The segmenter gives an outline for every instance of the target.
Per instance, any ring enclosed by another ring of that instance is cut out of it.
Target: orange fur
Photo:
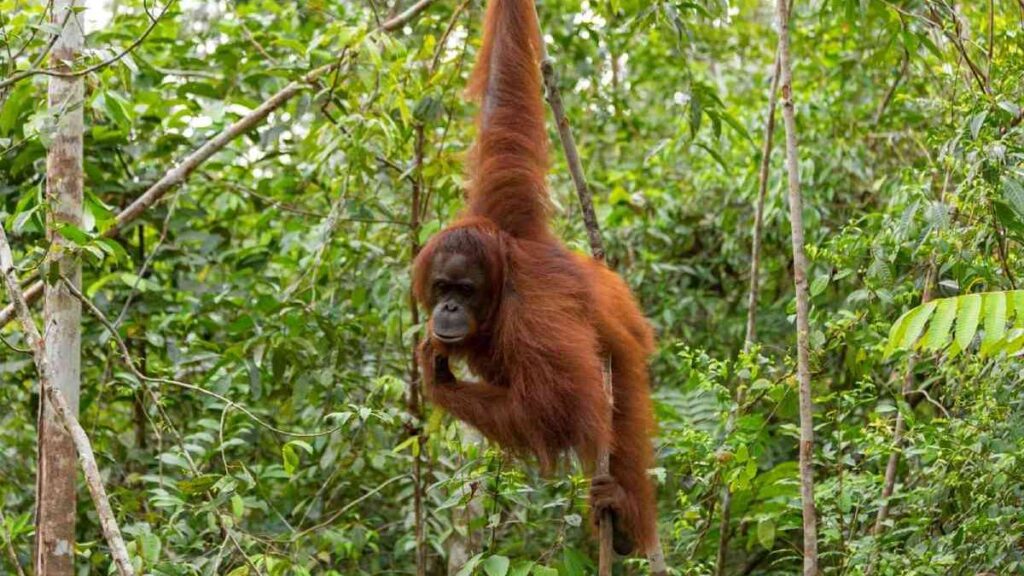
[[[469,203],[465,215],[430,240],[418,256],[414,269],[414,294],[423,305],[430,299],[430,268],[437,253],[451,251],[467,254],[486,270],[492,289],[492,308],[472,339],[453,348],[427,339],[420,351],[428,397],[458,418],[478,428],[487,437],[519,453],[537,456],[542,468],[549,471],[563,452],[576,450],[590,470],[600,448],[611,447],[611,473],[625,494],[615,510],[640,551],[648,551],[654,542],[656,515],[654,489],[646,470],[654,463],[651,440],[654,424],[650,397],[647,360],[654,348],[654,335],[626,284],[602,263],[570,252],[550,231],[547,186],[547,141],[539,70],[540,36],[532,0],[490,0],[485,23],[483,44],[468,92],[481,100],[478,138],[470,159]],[[434,382],[433,354],[461,356],[485,383]],[[602,374],[603,359],[610,356],[613,370],[614,410],[609,410]]]

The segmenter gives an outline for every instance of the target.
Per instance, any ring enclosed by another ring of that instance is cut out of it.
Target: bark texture
[[[787,0],[777,0],[777,20],[779,35],[779,50],[782,111],[786,136],[786,161],[796,304],[797,362],[800,426],[799,461],[803,527],[803,576],[817,576],[818,570],[816,515],[814,495],[813,450],[814,441],[813,418],[813,402],[809,361],[809,301],[806,257],[804,248],[805,240],[802,212],[803,203],[799,175],[799,160],[794,105],[792,95],[792,68],[790,48],[789,13]]]
[[[76,468],[74,443],[47,395],[43,393],[38,423],[37,495],[36,522],[35,574],[51,576],[72,575],[74,568],[76,493]],[[68,241],[57,231],[64,225],[81,226],[82,216],[83,154],[83,80],[79,77],[50,77],[48,92],[48,104],[57,124],[47,155],[46,195],[49,206],[47,232],[51,247],[48,264],[79,286],[81,279],[81,266]],[[78,413],[80,377],[81,305],[60,282],[44,286],[44,351],[52,371],[51,383],[67,402],[67,409],[74,418]],[[83,46],[82,15],[74,12],[75,0],[56,0],[53,7],[50,23],[63,28],[51,51],[51,67],[60,71],[70,71]]]

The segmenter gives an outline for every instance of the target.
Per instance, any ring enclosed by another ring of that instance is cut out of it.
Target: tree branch
[[[381,25],[381,29],[387,32],[392,32],[402,27],[413,19],[436,1],[434,0],[421,0],[406,10],[392,18],[386,21]]]
[[[46,357],[43,340],[33,319],[14,272],[13,254],[4,229],[0,224],[0,268],[9,296],[13,302],[28,342],[32,349],[34,361],[39,375],[41,390],[51,402],[55,411],[69,432],[78,454],[83,473],[115,565],[120,576],[134,576],[134,571],[102,481],[101,475],[88,437],[78,421],[74,416],[64,396],[52,385],[51,368]]]

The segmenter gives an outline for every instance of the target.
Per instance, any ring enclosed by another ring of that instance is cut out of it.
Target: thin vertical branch
[[[133,424],[135,432],[135,447],[140,450],[146,450],[146,428],[147,414],[142,392],[138,391],[135,395],[133,402]],[[145,233],[145,226],[137,226],[137,258],[142,271],[138,283],[146,276],[146,263],[148,259],[146,254]],[[136,342],[140,368],[143,372],[147,372],[147,343],[144,335],[138,338]]]
[[[780,71],[780,63],[778,51],[776,52],[769,97],[769,102],[762,149],[762,156],[759,168],[759,188],[756,202],[751,255],[751,262],[746,330],[744,342],[744,352],[750,351],[756,339],[756,324],[759,289],[759,274],[762,248],[764,207],[768,184],[768,178],[773,146]],[[731,502],[731,491],[727,483],[722,487],[721,506],[722,510],[719,528],[719,539],[716,563],[716,576],[724,576],[728,543],[730,538]],[[729,415],[725,427],[724,436],[727,440],[734,430],[739,413],[746,399],[746,387],[740,387],[736,394],[735,404]]]
[[[884,522],[888,517],[890,509],[890,499],[894,491],[897,470],[902,451],[903,438],[906,426],[903,407],[897,411],[895,420],[892,444],[893,448],[888,460],[885,472],[882,494],[882,504],[877,513],[872,533],[878,536],[884,531]],[[901,397],[906,403],[914,388],[914,370],[918,355],[914,354],[909,358],[907,368],[902,380]],[[933,288],[937,271],[933,263],[925,276],[922,292],[921,304],[925,304],[933,299]],[[869,569],[869,573],[874,570]]]
[[[584,173],[573,133],[566,115],[558,84],[558,80],[553,61],[548,55],[542,43],[541,65],[543,78],[546,90],[546,98],[552,110],[559,137],[579,200],[589,242],[593,257],[601,261],[605,261],[605,251],[600,228],[593,205],[592,195]]]
[[[447,574],[453,576],[459,574],[467,562],[480,550],[482,542],[482,535],[479,530],[475,530],[472,526],[474,520],[485,517],[484,498],[485,492],[479,481],[473,481],[462,485],[457,492],[464,497],[468,494],[468,499],[463,510],[453,510],[452,526],[453,532],[448,549]],[[468,424],[460,423],[460,430],[461,434],[460,443],[464,449],[473,446],[482,450],[484,446],[484,439],[482,435]]]
[[[790,32],[789,11],[787,0],[776,0],[779,45],[782,109],[786,139],[786,160],[793,259],[793,272],[796,302],[797,364],[799,391],[800,436],[799,457],[803,528],[803,576],[818,576],[818,562],[816,514],[814,496],[813,455],[814,438],[813,419],[813,402],[811,385],[809,349],[809,302],[803,216],[802,211],[803,205],[799,177],[799,163],[794,104],[792,94],[792,68],[790,48]]]
[[[416,576],[426,576],[426,548],[423,507],[422,450],[425,438],[422,432],[421,376],[416,358],[416,347],[417,343],[414,338],[411,350],[410,361],[410,378],[407,402],[407,408],[413,423],[411,434],[415,435],[418,446],[414,453],[413,470],[414,496],[414,523],[416,547]],[[419,237],[420,232],[423,189],[423,177],[422,166],[425,155],[425,130],[422,122],[418,122],[415,128],[414,159],[414,169],[410,207],[410,264],[414,261],[420,250]],[[408,297],[412,324],[417,326],[420,321],[419,310],[411,286]]]
[[[552,111],[561,143],[580,204],[592,254],[595,259],[603,262],[606,255],[600,228],[593,205],[592,195],[584,172],[575,140],[565,112],[553,60],[547,53],[546,48],[541,41],[541,69],[547,101]],[[611,576],[614,559],[612,540],[612,523],[606,513],[599,520],[599,576]],[[660,541],[655,532],[655,543],[648,557],[651,575],[662,576],[668,573]],[[614,395],[610,357],[606,363],[604,373],[604,388],[611,408]],[[609,452],[607,447],[602,447],[598,454],[596,471],[597,475],[607,475],[609,470]]]
[[[751,254],[751,268],[748,295],[748,306],[746,328],[744,343],[744,350],[749,351],[756,338],[756,324],[759,293],[759,275],[762,248],[764,208],[768,185],[768,179],[774,140],[775,120],[778,97],[778,88],[780,80],[780,62],[778,53],[776,53],[770,92],[759,173],[759,186],[758,195],[755,207],[755,216]]]
[[[887,108],[891,102],[901,82],[909,70],[910,56],[908,49],[904,48],[900,67],[896,77],[885,94],[876,111],[872,122],[877,125],[882,118]]]
[[[988,5],[988,44],[987,55],[990,71],[993,64],[994,56],[994,41],[995,19],[995,11],[994,0],[989,0]]]
[[[8,295],[13,304],[24,331],[26,340],[33,352],[33,358],[39,376],[41,393],[50,401],[57,416],[69,432],[78,455],[89,491],[95,506],[103,534],[109,547],[116,568],[120,576],[133,576],[134,570],[102,482],[102,478],[88,437],[73,413],[67,401],[62,394],[52,383],[53,374],[43,340],[33,319],[14,272],[13,254],[4,229],[0,223],[0,273],[7,288]]]

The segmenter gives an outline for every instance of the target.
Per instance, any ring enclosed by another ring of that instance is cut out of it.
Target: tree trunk
[[[799,461],[803,525],[803,576],[817,576],[818,570],[817,537],[813,471],[813,405],[809,361],[809,302],[801,192],[799,177],[799,164],[794,106],[792,95],[792,70],[789,37],[789,15],[787,0],[777,0],[777,11],[782,109],[786,139],[786,160],[796,303],[797,367],[799,390],[800,437],[799,450]]]
[[[72,440],[47,396],[41,393],[38,428],[37,497],[35,571],[37,575],[56,576],[73,574],[76,501],[76,452]],[[57,231],[64,224],[80,227],[82,218],[83,83],[81,77],[67,78],[50,77],[47,101],[57,123],[47,155],[46,195],[49,206],[47,232],[51,245],[47,266],[55,267],[77,286],[81,280],[81,267],[68,242]],[[78,414],[80,372],[80,328],[81,304],[61,282],[44,287],[44,325],[45,353],[52,368],[52,383],[67,401],[72,417]],[[82,18],[73,0],[55,0],[50,23],[63,28],[52,49],[50,61],[52,69],[70,71],[83,46]]]

